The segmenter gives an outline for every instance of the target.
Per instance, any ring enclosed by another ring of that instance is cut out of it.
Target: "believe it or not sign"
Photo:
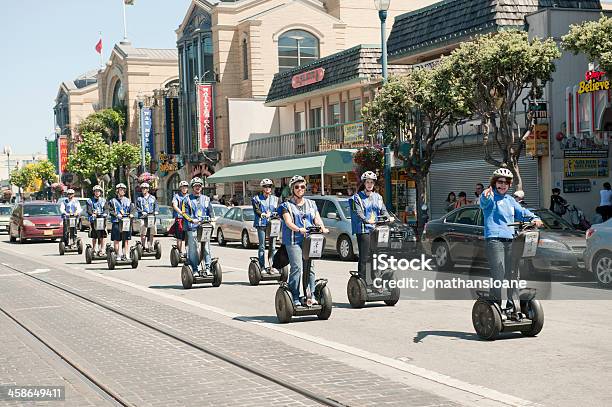
[[[603,159],[591,158],[572,158],[564,160],[564,172],[565,178],[586,178],[584,177],[594,178],[609,177],[609,162],[607,158]]]
[[[207,150],[214,149],[214,139],[215,131],[214,126],[213,103],[213,84],[202,84],[198,85],[199,125],[199,146],[200,150]]]
[[[533,102],[529,104],[529,110],[532,114],[533,119],[534,118],[548,118],[547,106],[547,102]]]
[[[67,137],[60,137],[59,140],[59,156],[60,172],[63,173],[66,171],[66,167],[68,159],[68,141]]]
[[[324,79],[325,69],[323,68],[317,68],[317,69],[301,73],[293,76],[292,79],[292,88],[295,89],[299,88],[322,81]]]
[[[548,155],[548,139],[549,129],[548,124],[536,124],[533,129],[526,142],[526,154],[533,157],[538,156],[544,156]]]
[[[580,94],[594,92],[602,90],[610,90],[610,81],[603,79],[606,73],[603,71],[587,71],[585,74],[585,81],[581,81],[579,84],[579,88],[578,93]]]

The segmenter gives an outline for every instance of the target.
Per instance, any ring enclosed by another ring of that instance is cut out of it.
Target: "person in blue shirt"
[[[305,300],[307,305],[316,305],[317,302],[313,295],[315,287],[315,276],[314,269],[311,262],[309,273],[308,287],[306,294],[307,299],[300,297],[300,282],[304,268],[308,263],[302,259],[302,243],[307,233],[307,228],[313,226],[320,226],[323,233],[329,233],[329,231],[324,225],[317,208],[316,203],[312,200],[304,198],[306,188],[306,184],[305,180],[302,176],[296,175],[290,181],[289,185],[292,195],[289,200],[283,203],[278,210],[281,215],[283,220],[282,235],[282,242],[286,248],[290,265],[290,272],[288,280],[288,285],[291,292],[294,305],[298,306],[303,304],[301,300]]]
[[[123,219],[127,217],[132,218],[134,217],[134,206],[131,202],[125,195],[127,187],[122,183],[116,184],[116,197],[107,202],[107,212],[110,216],[112,224],[111,235],[111,240],[113,241],[115,253],[119,256],[119,250],[120,242],[122,242],[122,248],[121,261],[127,261],[127,257],[129,240],[131,240],[131,221],[129,230],[123,230],[122,225]]]
[[[141,220],[141,226],[140,235],[142,247],[146,251],[153,252],[153,240],[155,233],[155,226],[154,224],[146,226],[146,217],[157,215],[159,212],[159,206],[155,196],[149,194],[150,185],[145,182],[140,185],[142,196],[137,198],[136,207],[138,216]],[[148,245],[145,244],[148,239]]]
[[[214,212],[212,206],[210,198],[202,194],[203,182],[201,178],[197,177],[191,180],[191,185],[193,192],[182,201],[182,208],[181,213],[185,221],[184,227],[186,231],[188,262],[192,269],[194,277],[200,275],[198,268],[200,261],[198,247],[199,242],[198,235],[198,229],[205,217],[212,218]],[[211,275],[210,269],[211,261],[211,251],[210,240],[205,245],[204,250],[205,254],[204,258],[205,264],[205,269],[200,272],[207,276]]]
[[[106,200],[101,196],[103,191],[100,185],[95,185],[93,188],[93,197],[87,200],[87,212],[90,225],[90,236],[92,239],[92,248],[95,253],[97,246],[98,248],[98,256],[103,256],[104,250],[104,240],[107,235],[106,229],[102,230],[96,230],[96,221],[97,217],[104,215],[105,211]]]
[[[70,216],[77,217],[81,214],[82,209],[79,202],[75,197],[75,193],[74,189],[69,189],[66,191],[67,197],[65,200],[60,203],[60,212],[62,216],[63,220],[63,236],[64,242],[67,246],[69,243],[69,234],[70,230],[69,225],[69,220]]]
[[[541,220],[533,213],[519,204],[508,192],[513,180],[513,175],[511,171],[503,167],[496,170],[491,178],[490,185],[481,195],[479,199],[479,204],[483,214],[485,245],[486,254],[489,264],[491,278],[496,281],[511,280],[513,263],[512,254],[512,244],[515,231],[509,224],[518,221],[534,221],[537,227],[543,226]],[[501,288],[492,287],[491,293],[497,300],[501,307]],[[508,288],[508,298],[511,298],[511,288]],[[508,308],[512,302],[508,301]]]
[[[183,201],[188,195],[189,183],[186,181],[181,181],[179,184],[179,192],[175,194],[172,200],[173,216],[175,220],[174,224],[171,229],[176,240],[176,245],[179,252],[181,255],[183,252],[183,243],[185,236],[182,212],[182,205]]]
[[[374,229],[376,222],[379,217],[386,217],[391,223],[394,219],[388,212],[381,195],[374,191],[377,175],[371,171],[367,171],[361,175],[362,189],[351,198],[351,219],[352,233],[356,234],[359,252],[358,271],[359,275],[364,281],[368,281],[366,272],[370,256],[370,234]],[[374,279],[374,270],[370,270],[371,278]]]
[[[272,194],[272,191],[274,186],[272,181],[266,178],[259,183],[262,188],[261,193],[253,197],[251,201],[255,216],[254,218],[253,225],[256,228],[258,237],[258,258],[261,269],[266,271],[268,274],[272,273],[271,268],[267,269],[265,267],[266,229],[270,218],[272,214],[277,212],[279,204],[278,198]],[[272,257],[276,251],[276,247],[271,247]]]

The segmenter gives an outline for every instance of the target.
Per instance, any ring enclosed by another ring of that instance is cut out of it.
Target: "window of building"
[[[243,76],[243,80],[245,80],[249,79],[249,73],[248,52],[248,43],[246,37],[242,42],[242,48]]]
[[[121,80],[118,80],[115,84],[113,91],[112,102],[112,108],[125,106],[125,93]]]
[[[294,131],[297,132],[301,131],[305,129],[305,112],[295,112],[294,115]]]
[[[333,125],[341,123],[341,117],[340,104],[338,103],[334,103],[336,104],[329,105],[329,119],[328,123],[329,125]]]
[[[354,99],[349,102],[349,121],[357,121],[361,119],[361,110],[362,106],[361,99]]]
[[[314,61],[319,58],[319,40],[313,35],[308,32],[301,30],[290,30],[281,35],[278,42],[279,64],[279,73]]]
[[[213,49],[212,43],[212,39],[209,35],[201,38],[200,44],[201,50],[201,76],[204,76],[204,81],[214,81]]]
[[[322,109],[323,108],[320,107],[316,108],[310,109],[310,128],[313,128],[322,127]]]

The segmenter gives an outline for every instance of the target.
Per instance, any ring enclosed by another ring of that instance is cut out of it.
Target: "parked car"
[[[465,264],[477,267],[488,267],[485,249],[483,218],[481,209],[475,205],[469,205],[454,210],[441,218],[427,223],[423,231],[422,242],[425,253],[434,256],[438,268],[442,270],[450,270],[454,264]],[[585,235],[576,229],[563,219],[548,209],[531,210],[543,220],[544,227],[540,229],[540,238],[536,256],[524,263],[525,270],[529,272],[544,271],[581,272],[584,268],[583,254],[586,247]]]
[[[252,206],[236,206],[228,209],[223,216],[217,218],[215,227],[217,240],[219,245],[224,246],[229,242],[236,241],[240,241],[243,248],[249,248],[258,242],[257,232],[253,224],[254,217],[255,215]]]
[[[0,232],[8,232],[10,222],[11,214],[13,209],[12,205],[5,204],[1,204],[0,207]]]
[[[156,217],[156,235],[168,236],[168,232],[170,228],[174,222],[174,219],[171,207],[166,205],[159,205],[159,213]]]
[[[216,222],[218,218],[224,216],[226,212],[227,212],[229,208],[227,206],[219,204],[212,204],[214,215],[212,220],[213,230],[211,237],[212,241],[217,239],[217,233]]]
[[[612,219],[610,219],[604,223],[593,225],[586,233],[586,240],[587,246],[584,255],[585,264],[588,271],[592,273],[594,278],[601,286],[612,287]]]
[[[11,242],[15,242],[18,238],[20,243],[24,243],[27,239],[46,240],[56,240],[62,237],[63,233],[63,225],[60,213],[59,206],[55,203],[44,201],[29,201],[19,203],[14,209],[11,216],[9,227],[9,237]]]

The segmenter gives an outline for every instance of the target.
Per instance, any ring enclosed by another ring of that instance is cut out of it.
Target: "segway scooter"
[[[277,213],[273,213],[268,222],[266,228],[266,237],[268,238],[267,267],[266,265],[263,271],[257,257],[251,257],[251,259],[248,270],[249,283],[253,286],[257,286],[262,281],[272,281],[287,282],[288,276],[288,266],[284,267],[280,272],[272,272],[272,256],[277,240],[280,235],[281,221]]]
[[[204,255],[204,249],[206,245],[211,239],[213,228],[209,217],[204,217],[198,228],[197,234],[200,245],[198,256],[200,262],[198,266],[201,270],[200,275],[194,277],[191,266],[185,262],[181,269],[181,280],[184,289],[190,289],[195,284],[205,284],[210,283],[214,287],[219,287],[222,282],[222,269],[217,257],[211,258],[210,274],[204,274],[205,270]]]
[[[133,269],[137,268],[139,260],[137,251],[135,245],[130,248],[129,258],[126,260],[121,260],[117,255],[112,245],[107,248],[107,264],[109,270],[114,270],[116,266],[125,266],[129,265]],[[121,231],[122,235],[124,232],[131,233],[131,217],[125,217],[120,220]]]
[[[348,281],[347,286],[347,294],[350,305],[354,308],[363,308],[366,302],[375,302],[382,301],[389,306],[393,306],[399,301],[400,295],[400,290],[397,286],[390,288],[385,282],[395,280],[393,271],[384,271],[374,270],[375,281],[372,281],[372,274],[369,269],[373,265],[368,263],[366,273],[366,279],[360,278],[358,271],[350,271],[351,276]],[[369,235],[370,243],[370,253],[377,249],[384,249],[388,248],[392,239],[392,233],[389,224],[389,219],[380,216],[377,221],[373,230]],[[376,288],[375,280],[381,285]],[[360,256],[370,254],[359,253]]]
[[[78,217],[72,213],[68,218],[69,222],[68,223],[69,230],[68,231],[68,244],[65,243],[63,239],[59,242],[59,254],[63,255],[70,252],[78,252],[78,254],[83,254],[83,243],[80,237],[77,236],[77,229]]]
[[[86,264],[91,264],[95,260],[107,260],[107,254],[108,250],[111,245],[107,242],[105,249],[105,253],[101,256],[94,250],[91,244],[87,243],[85,247],[85,256]],[[95,217],[90,227],[98,232],[102,232],[106,230],[106,215],[100,214]]]
[[[153,247],[151,250],[147,247],[144,247],[139,239],[136,243],[136,247],[140,260],[143,257],[153,257],[157,260],[161,258],[162,254],[161,244],[158,240],[154,240]],[[147,239],[148,241],[148,234],[152,232],[155,237],[155,225],[156,219],[155,214],[151,213],[146,215],[143,219],[144,225],[146,227]]]
[[[176,267],[180,264],[184,264],[186,261],[186,251],[182,253],[181,252],[180,253],[176,244],[173,244],[170,253],[170,262],[172,267]]]
[[[330,290],[327,286],[327,279],[317,279],[315,282],[315,292],[309,294],[314,295],[319,304],[315,305],[302,304],[298,306],[294,305],[291,292],[287,283],[281,281],[275,296],[275,305],[277,317],[280,323],[287,323],[291,321],[293,317],[315,315],[321,320],[327,320],[330,316],[332,312],[332,298]],[[321,228],[317,226],[307,228],[308,232],[302,243],[302,256],[305,261],[302,278],[304,295],[308,298],[308,286],[310,270],[313,259],[321,258],[325,242],[325,238],[321,232]]]
[[[478,298],[475,303],[472,310],[472,319],[474,328],[479,337],[486,340],[494,340],[502,332],[520,331],[525,336],[535,336],[542,330],[544,322],[544,314],[542,306],[536,298],[536,289],[527,288],[523,289],[513,288],[512,293],[513,307],[502,309],[498,302],[502,302],[487,291],[477,291]],[[512,246],[512,261],[511,281],[519,280],[519,260],[535,256],[539,239],[539,234],[533,222],[518,222],[509,224],[508,226],[518,227],[518,231],[515,235]]]

